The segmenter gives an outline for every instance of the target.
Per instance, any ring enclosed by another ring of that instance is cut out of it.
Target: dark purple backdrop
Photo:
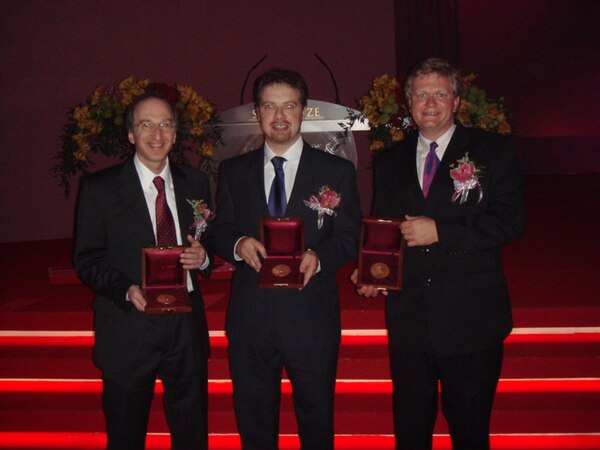
[[[246,72],[262,55],[269,55],[258,71],[277,65],[295,68],[305,74],[313,99],[334,101],[334,92],[327,73],[312,54],[319,53],[335,73],[343,105],[354,106],[354,99],[368,90],[373,76],[396,71],[397,44],[409,47],[416,42],[397,42],[404,18],[395,13],[404,3],[400,1],[349,2],[345,0],[262,1],[239,0],[229,2],[214,0],[147,1],[7,0],[0,2],[0,82],[0,137],[2,144],[0,242],[71,237],[76,195],[65,198],[50,170],[60,145],[60,137],[68,109],[87,99],[97,84],[114,84],[126,76],[190,85],[224,111],[239,104],[240,89]],[[525,171],[598,171],[598,117],[600,69],[598,60],[600,11],[595,0],[460,0],[453,2],[458,23],[458,59],[462,68],[479,73],[478,84],[494,96],[504,95],[512,113]],[[371,176],[365,133],[355,135],[359,149],[359,184],[364,210],[368,211],[371,193]],[[113,162],[98,159],[98,169]],[[551,160],[538,161],[545,152]],[[244,101],[251,101],[249,88]]]

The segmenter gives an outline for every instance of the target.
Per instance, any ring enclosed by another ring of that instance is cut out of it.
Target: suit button
[[[430,251],[430,249],[428,248],[423,248],[422,251],[424,253],[429,253]]]
[[[428,278],[427,281],[427,283],[426,283],[429,288],[431,285],[431,278]]]

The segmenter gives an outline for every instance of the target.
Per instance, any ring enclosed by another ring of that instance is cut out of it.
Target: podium
[[[355,121],[350,128],[349,113],[353,112],[358,115],[359,111],[337,104],[316,100],[308,99],[306,111],[301,127],[302,137],[308,144],[327,152],[351,161],[357,166],[357,158],[356,147],[352,131],[369,131],[369,126],[367,122]],[[213,158],[216,163],[237,155],[250,151],[259,147],[263,144],[263,135],[258,123],[253,103],[248,103],[219,114],[219,127],[222,133],[222,141],[216,144]],[[346,134],[340,123],[346,124],[349,128]]]

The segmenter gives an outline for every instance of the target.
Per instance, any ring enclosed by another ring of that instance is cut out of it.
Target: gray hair
[[[418,63],[411,68],[408,73],[404,85],[404,91],[405,97],[408,101],[410,98],[412,86],[415,79],[421,76],[434,73],[449,79],[455,96],[460,96],[464,90],[464,82],[458,69],[454,67],[448,62],[440,58],[430,58]]]

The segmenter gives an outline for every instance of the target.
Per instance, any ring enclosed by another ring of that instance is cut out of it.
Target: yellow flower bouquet
[[[402,140],[414,127],[408,107],[403,101],[402,86],[398,78],[384,74],[374,78],[370,91],[358,99],[357,103],[360,114],[350,114],[349,119],[351,123],[356,120],[363,122],[368,119],[369,127],[369,152],[375,152],[391,146],[395,142]],[[489,98],[484,90],[476,86],[473,81],[476,77],[473,73],[464,77],[465,86],[466,90],[461,97],[456,119],[466,127],[475,127],[500,134],[511,134],[511,127],[508,121],[508,113],[505,107],[503,98],[495,99]]]
[[[97,86],[91,96],[83,103],[71,109],[68,114],[68,120],[62,136],[62,147],[57,157],[53,171],[66,195],[70,192],[71,178],[79,173],[87,173],[92,161],[92,154],[101,154],[122,160],[132,155],[135,150],[127,138],[125,127],[125,115],[127,108],[135,97],[149,91],[157,92],[177,107],[179,118],[177,140],[169,156],[176,162],[183,163],[188,162],[188,155],[195,155],[199,165],[210,173],[214,145],[220,138],[217,115],[214,106],[190,87],[177,84],[173,86],[144,79],[137,80],[130,76],[120,81],[116,86]]]

